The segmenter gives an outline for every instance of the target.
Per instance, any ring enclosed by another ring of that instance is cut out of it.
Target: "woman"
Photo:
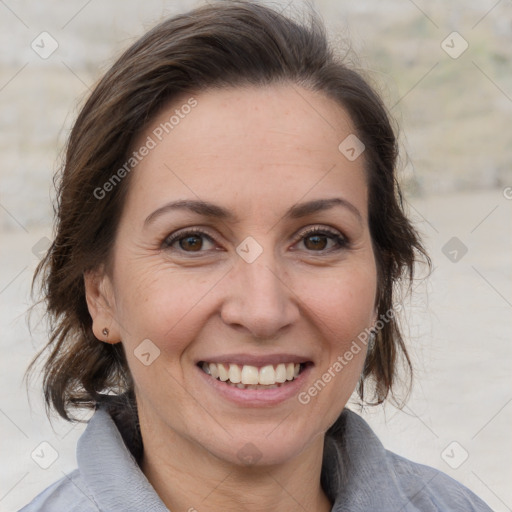
[[[363,78],[335,58],[327,44],[323,26],[315,17],[303,26],[266,7],[246,2],[221,2],[162,22],[127,50],[100,81],[78,117],[71,134],[60,185],[56,239],[35,275],[42,278],[48,310],[54,321],[44,376],[45,401],[67,420],[78,407],[96,410],[77,446],[78,469],[41,493],[24,511],[296,510],[321,511],[490,511],[470,490],[438,471],[386,451],[362,418],[344,407],[357,386],[361,399],[381,403],[392,394],[399,359],[409,360],[395,317],[394,288],[412,275],[416,256],[429,260],[416,233],[401,210],[395,177],[396,141],[383,103]]]

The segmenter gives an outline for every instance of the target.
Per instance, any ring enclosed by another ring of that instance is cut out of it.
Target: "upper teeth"
[[[299,375],[300,369],[300,364],[288,363],[282,363],[275,366],[269,365],[259,368],[255,366],[247,365],[240,366],[236,364],[228,363],[211,363],[203,362],[202,369],[214,378],[224,381],[228,380],[232,383],[239,383],[249,385],[272,385],[278,383],[283,383],[288,380],[292,380]]]

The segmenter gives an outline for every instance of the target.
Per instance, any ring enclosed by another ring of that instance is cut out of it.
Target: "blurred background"
[[[497,511],[512,511],[512,437],[510,431],[512,416],[512,319],[512,136],[512,2],[508,0],[463,1],[389,0],[319,0],[310,2],[325,20],[335,49],[369,78],[381,93],[399,128],[401,147],[399,176],[404,190],[406,209],[422,234],[435,266],[431,277],[415,282],[403,322],[416,371],[415,386],[409,401],[401,411],[391,405],[357,411],[372,425],[387,448],[415,461],[435,466],[470,488]],[[0,0],[0,241],[0,337],[0,511],[16,511],[39,492],[75,467],[75,445],[84,426],[46,419],[38,381],[29,388],[30,405],[22,378],[29,361],[47,340],[43,322],[28,329],[26,311],[32,303],[29,293],[31,275],[52,238],[53,174],[59,166],[62,150],[77,112],[94,85],[122,51],[161,19],[205,3],[194,1],[48,0],[44,2]],[[301,0],[264,2],[295,17],[301,10]]]

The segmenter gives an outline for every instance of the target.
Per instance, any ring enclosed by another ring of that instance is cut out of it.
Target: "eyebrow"
[[[189,199],[170,202],[159,208],[153,212],[145,219],[144,224],[146,226],[152,222],[158,217],[171,211],[182,210],[187,210],[205,217],[215,218],[226,221],[235,223],[239,221],[238,217],[228,210],[222,207],[206,201],[200,200],[192,200]],[[349,211],[362,223],[362,216],[358,209],[351,203],[345,199],[341,198],[331,198],[327,199],[319,199],[293,205],[286,213],[283,218],[286,219],[298,219],[312,214],[331,209],[337,206],[345,208]]]

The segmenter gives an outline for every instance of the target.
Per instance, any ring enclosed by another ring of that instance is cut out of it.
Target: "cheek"
[[[331,344],[344,344],[348,342],[366,328],[370,327],[373,321],[377,282],[376,269],[372,259],[366,264],[351,265],[344,268],[334,269],[323,277],[315,276],[302,276],[297,283],[296,293],[304,303],[312,317],[316,318],[317,325],[324,328],[325,339],[330,340]]]
[[[175,383],[185,381],[183,360],[183,356],[203,328],[205,311],[202,302],[214,283],[207,280],[167,269],[139,269],[138,273],[132,268],[131,278],[126,280],[118,295],[122,298],[117,310],[128,366],[134,379],[137,392],[148,399],[160,400],[169,390],[173,390],[172,397],[167,396],[167,401],[177,408],[187,407],[187,394],[181,392],[181,386]]]
[[[328,428],[336,419],[354,391],[365,361],[368,330],[373,323],[377,279],[375,267],[369,259],[369,264],[353,265],[338,272],[328,280],[311,281],[304,296],[311,314],[315,319],[316,330],[320,333],[319,338],[323,343],[321,349],[322,354],[320,364],[309,386],[304,388],[298,396],[299,403],[306,408],[308,416],[318,422],[319,428]]]
[[[201,325],[198,318],[202,310],[202,304],[218,278],[217,273],[186,272],[175,269],[170,269],[165,265],[158,263],[154,265],[132,265],[120,270],[119,275],[131,276],[125,279],[116,298],[116,308],[121,330],[123,343],[133,350],[143,339],[150,339],[160,350],[174,354],[184,349],[193,338]]]

